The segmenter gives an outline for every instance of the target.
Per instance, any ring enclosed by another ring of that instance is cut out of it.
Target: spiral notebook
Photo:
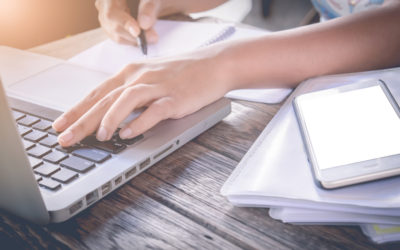
[[[138,48],[133,46],[117,44],[110,40],[107,40],[96,45],[71,58],[69,61],[76,64],[110,74],[114,74],[126,65],[139,60],[141,61],[150,58],[173,56],[224,41],[261,36],[269,33],[262,30],[238,28],[231,24],[209,23],[170,21],[161,20],[156,23],[155,29],[159,36],[159,43],[148,45],[148,55],[144,56]],[[226,96],[230,98],[267,103],[279,103],[292,91],[289,89],[247,89],[245,90],[236,90],[228,93]]]

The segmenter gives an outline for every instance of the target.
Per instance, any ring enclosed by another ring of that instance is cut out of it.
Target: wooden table
[[[279,109],[280,105],[270,105],[239,101],[233,101],[231,114],[221,122],[178,150],[90,208],[68,221],[63,223],[43,227],[29,223],[12,215],[0,213],[0,247],[25,248],[68,248],[113,249],[171,248],[190,249],[194,248],[211,249],[297,249],[356,249],[360,248],[371,249],[400,249],[400,244],[375,245],[364,236],[358,227],[344,226],[296,226],[279,222],[268,216],[268,209],[258,208],[240,208],[232,206],[219,192],[222,185],[257,137]],[[66,59],[106,38],[100,28],[31,49],[30,51]]]

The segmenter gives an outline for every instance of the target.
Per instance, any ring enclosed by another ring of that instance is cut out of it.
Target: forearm
[[[203,11],[208,10],[214,8],[227,1],[228,0],[159,0],[161,1],[161,5],[160,12],[159,16],[164,16],[177,13],[185,13],[185,14]]]
[[[232,43],[218,55],[220,62],[224,64],[224,73],[234,75],[230,89],[253,87],[270,87],[293,86],[308,78],[320,75],[376,69],[399,65],[400,61],[400,4],[396,3],[391,5],[384,6],[374,10],[345,17],[326,22],[271,34],[258,39]]]

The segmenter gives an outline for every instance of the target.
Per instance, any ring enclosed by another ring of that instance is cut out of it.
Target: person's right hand
[[[158,36],[153,27],[157,19],[160,10],[161,2],[160,0],[140,0],[138,10],[138,20],[132,17],[130,10],[127,4],[127,0],[96,0],[96,7],[99,13],[98,16],[101,25],[111,39],[118,43],[132,45],[137,45],[136,38],[139,34],[141,29],[146,30],[146,38],[149,43],[156,43],[158,40]]]
[[[228,91],[235,87],[239,78],[232,74],[230,59],[217,59],[222,47],[210,47],[176,57],[158,58],[149,59],[141,62],[136,62],[126,66],[122,71],[99,86],[67,112],[60,116],[53,124],[53,128],[61,133],[58,140],[62,147],[69,147],[80,141],[97,130],[97,140],[106,141],[110,139],[118,127],[132,111],[145,107],[147,108],[138,117],[122,128],[119,134],[122,139],[132,138],[143,133],[161,121],[169,118],[177,119],[192,113],[222,97]]]

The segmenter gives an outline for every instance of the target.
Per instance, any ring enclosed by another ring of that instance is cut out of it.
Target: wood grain
[[[31,48],[28,51],[45,55],[55,57],[66,60],[83,51],[107,39],[105,32],[100,28],[96,28],[98,29],[91,30],[72,36],[62,39],[46,44]]]
[[[222,121],[160,162],[90,208],[64,223],[46,226],[34,225],[7,213],[0,211],[0,246],[4,249],[36,249],[40,248],[65,249],[140,249],[148,248],[165,249],[389,249],[400,249],[400,243],[377,245],[370,242],[362,233],[358,227],[344,226],[296,226],[279,222],[268,217],[268,208],[242,208],[232,206],[219,192],[220,188],[257,137],[279,109],[280,105],[270,105],[234,100],[232,104],[232,113]],[[31,51],[66,59],[106,38],[101,30],[97,29],[29,50]]]

